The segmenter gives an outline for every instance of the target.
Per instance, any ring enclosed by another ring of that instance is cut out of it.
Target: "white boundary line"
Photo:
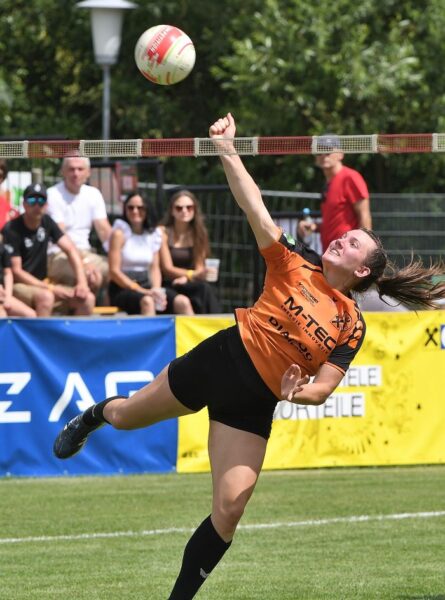
[[[378,521],[445,517],[445,510],[443,511],[392,514],[384,515],[365,515],[290,522],[263,523],[240,525],[237,529],[244,530],[255,530],[328,525],[342,523],[357,523]],[[0,545],[5,544],[51,542],[85,540],[130,537],[140,537],[160,535],[175,533],[190,533],[194,531],[194,528],[181,528],[174,527],[170,528],[135,531],[126,531],[95,533],[89,533],[69,535],[47,536],[39,536],[16,538],[0,538]]]

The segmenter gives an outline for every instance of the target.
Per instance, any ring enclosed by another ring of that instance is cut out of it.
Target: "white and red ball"
[[[166,25],[159,25],[147,29],[138,40],[135,47],[135,61],[140,72],[151,82],[162,85],[171,85],[179,82],[186,78],[194,67],[196,55],[194,45],[189,36],[177,27]]]

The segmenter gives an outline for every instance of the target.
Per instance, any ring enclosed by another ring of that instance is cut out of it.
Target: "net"
[[[82,156],[92,158],[155,157],[216,156],[224,154],[255,155],[319,154],[340,151],[346,154],[361,153],[418,153],[445,152],[445,134],[439,133],[427,134],[386,134],[331,136],[261,137],[238,137],[226,142],[219,140],[217,146],[211,138],[152,139],[106,140],[92,140],[0,141],[0,158],[8,159],[25,158],[61,158],[73,156]]]

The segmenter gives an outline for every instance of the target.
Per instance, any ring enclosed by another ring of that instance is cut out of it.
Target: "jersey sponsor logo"
[[[350,336],[349,337],[347,341],[347,343],[351,348],[355,349],[357,346],[363,335],[364,331],[364,325],[362,321],[358,320],[355,324]]]
[[[330,322],[332,324],[340,331],[346,331],[351,327],[352,323],[352,319],[350,315],[346,312],[345,312],[341,315],[337,314]]]
[[[31,248],[33,245],[33,240],[31,238],[25,237],[24,240],[24,246],[27,248]]]
[[[284,327],[276,318],[271,316],[269,319],[269,323],[286,339],[288,343],[295,347],[302,355],[307,361],[312,361],[312,355],[306,346],[301,342],[292,337],[288,331]]]
[[[41,242],[45,240],[45,230],[43,227],[39,227],[37,231],[36,237],[37,241]]]
[[[303,331],[311,337],[314,341],[319,342],[319,346],[327,353],[330,353],[335,347],[336,341],[329,333],[309,312],[305,313],[303,306],[294,303],[294,298],[291,296],[284,302],[284,306],[290,316],[299,317],[298,321],[301,323]]]
[[[304,285],[300,282],[298,285],[297,290],[305,299],[313,305],[317,304],[319,302]]]

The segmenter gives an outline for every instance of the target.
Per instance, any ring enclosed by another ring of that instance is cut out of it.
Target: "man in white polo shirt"
[[[105,202],[101,193],[97,188],[86,184],[90,174],[90,160],[85,157],[68,157],[63,160],[61,171],[64,180],[48,189],[48,213],[63,231],[67,233],[81,254],[88,283],[91,290],[95,293],[106,283],[108,275],[108,265],[107,258],[94,252],[89,241],[90,232],[93,226],[101,243],[106,243],[111,233],[111,227],[106,212]],[[49,249],[48,266],[48,275],[51,281],[68,285],[72,285],[74,280],[74,274],[66,255],[56,246]]]

